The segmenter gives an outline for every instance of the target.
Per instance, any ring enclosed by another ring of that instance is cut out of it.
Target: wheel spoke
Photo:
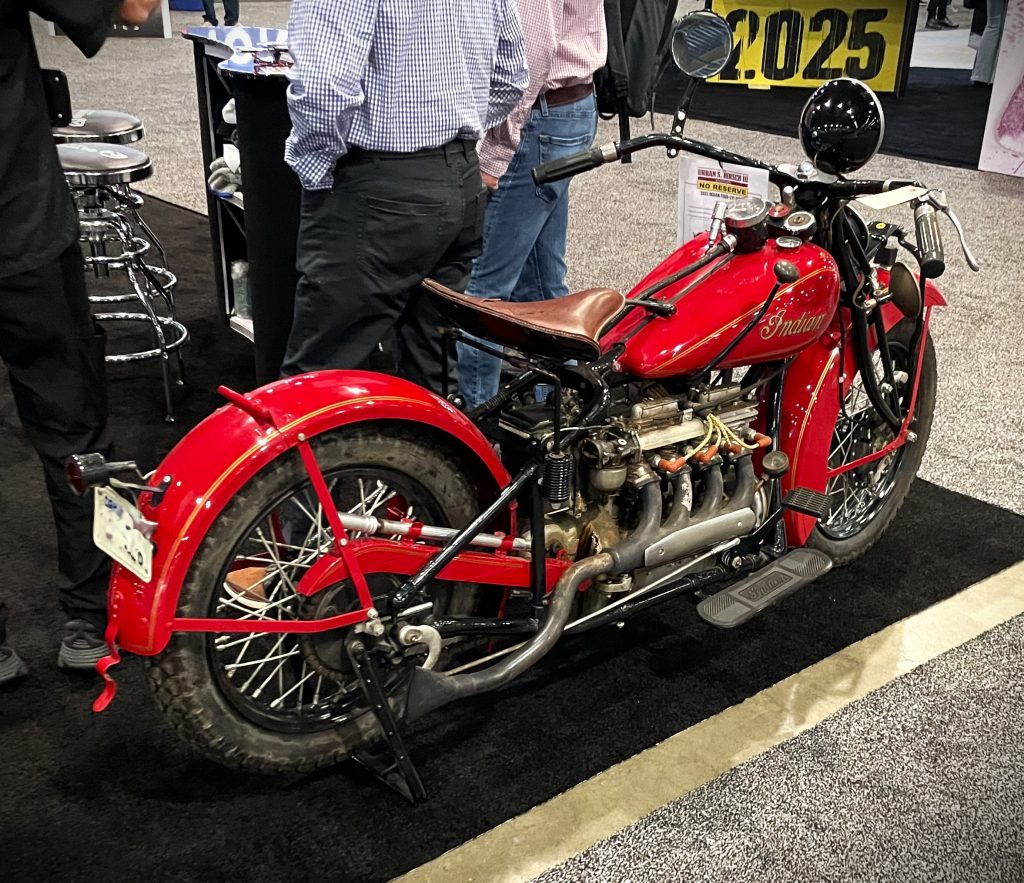
[[[232,553],[211,603],[210,615],[255,622],[287,622],[330,615],[328,605],[340,613],[350,609],[349,590],[342,583],[308,599],[298,594],[297,586],[309,569],[330,550],[336,540],[324,507],[334,505],[337,512],[380,518],[411,518],[425,514],[432,523],[441,523],[438,504],[423,496],[416,479],[403,472],[382,467],[345,467],[324,474],[331,503],[314,492],[306,479],[249,524]],[[340,645],[340,632],[303,635],[292,633],[235,632],[209,635],[209,646],[226,696],[243,715],[282,732],[302,732],[334,726],[360,709],[363,693]],[[428,513],[418,513],[425,503]]]

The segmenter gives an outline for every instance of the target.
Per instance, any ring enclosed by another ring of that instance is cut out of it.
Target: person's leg
[[[532,180],[532,169],[542,163],[578,152],[590,146],[596,129],[596,109],[592,96],[579,102],[551,109],[541,100],[523,131],[520,145],[487,210],[482,256],[475,262],[467,295],[519,300],[544,299],[566,294],[564,252],[568,213],[568,180],[540,186]],[[459,351],[459,388],[470,408],[477,407],[498,392],[501,359],[460,344]],[[551,246],[542,246],[542,256],[534,256],[534,268],[523,275],[541,237],[552,238]],[[541,273],[539,288],[527,280]],[[562,254],[556,261],[554,255],[560,246]]]
[[[971,76],[972,82],[989,85],[993,82],[1002,33],[1006,4],[1006,0],[988,0],[987,7],[987,23],[980,42]]]
[[[224,0],[224,24],[227,26],[232,26],[238,23],[239,13],[239,0]]]
[[[218,25],[217,15],[214,3],[214,0],[202,0],[204,9],[203,20],[214,26]]]
[[[539,130],[531,119],[524,127],[518,149],[497,188],[487,199],[483,230],[482,253],[473,263],[466,294],[482,298],[511,299],[523,269],[550,211],[550,204],[537,198],[537,187],[532,179],[531,170],[539,164],[540,146],[538,139]],[[470,409],[480,406],[498,391],[501,359],[464,344],[458,344],[458,389]]]
[[[281,373],[287,376],[318,369],[359,367],[400,320],[413,289],[427,276],[446,246],[454,212],[451,202],[452,185],[437,172],[448,169],[442,156],[383,159],[378,155],[360,152],[339,162],[332,191],[303,192],[297,259],[300,278],[296,293],[294,321]]]
[[[106,593],[109,576],[109,561],[92,543],[92,498],[75,496],[67,482],[63,464],[70,454],[95,451],[109,454],[104,334],[90,315],[79,248],[76,242],[55,262],[31,272],[0,280],[0,356],[7,365],[17,410],[26,433],[41,460],[57,530],[58,567],[66,582],[60,588],[60,602],[69,620],[84,620],[101,632],[106,622]]]
[[[14,650],[7,645],[7,635],[6,631],[7,621],[7,613],[5,604],[0,600],[0,684],[6,683],[27,674],[27,670],[23,662]]]
[[[979,40],[985,29],[987,21],[987,0],[976,0],[973,12],[971,26],[971,37],[977,36]]]
[[[472,262],[481,252],[487,195],[481,181],[478,161],[472,143],[466,142],[451,149],[445,160],[445,174],[449,183],[447,222],[434,262],[423,275],[455,290],[464,290],[468,282]],[[444,322],[430,297],[423,290],[418,280],[410,294],[397,335],[399,372],[401,376],[440,394],[445,388],[442,364]],[[454,391],[453,376],[448,376],[448,391]],[[449,361],[449,371],[454,365]]]

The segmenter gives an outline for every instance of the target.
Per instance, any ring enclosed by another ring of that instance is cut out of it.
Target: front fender
[[[825,492],[830,447],[840,408],[840,375],[852,381],[858,369],[848,321],[844,325],[847,339],[840,348],[840,322],[836,321],[818,341],[798,355],[787,371],[783,391],[779,446],[790,458],[790,470],[782,479],[782,495],[798,486]],[[790,546],[804,546],[816,523],[814,518],[787,510],[786,516],[787,538]],[[946,306],[947,302],[937,287],[928,281],[925,293],[925,309]],[[892,303],[881,306],[886,331],[905,318]],[[879,269],[878,274],[880,284],[887,285],[889,272]],[[841,352],[845,363],[840,366]]]
[[[260,388],[220,408],[191,430],[166,457],[152,477],[153,484],[169,481],[167,491],[156,504],[151,494],[143,494],[138,504],[143,516],[157,524],[153,537],[155,545],[152,580],[146,583],[121,567],[114,567],[109,594],[110,616],[118,622],[118,645],[132,652],[148,656],[160,652],[168,642],[182,584],[193,559],[211,525],[233,496],[261,469],[302,441],[339,427],[361,422],[401,421],[418,423],[451,439],[463,457],[464,466],[477,485],[482,503],[490,502],[511,479],[486,439],[464,414],[443,399],[407,381],[385,375],[361,371],[323,371],[288,378]],[[514,511],[500,528],[514,534]]]

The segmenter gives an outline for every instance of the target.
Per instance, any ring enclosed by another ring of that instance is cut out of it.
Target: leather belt
[[[548,107],[555,107],[577,102],[593,94],[594,90],[593,83],[585,83],[549,90],[541,94],[534,103],[534,107],[541,107],[541,98],[544,99]]]

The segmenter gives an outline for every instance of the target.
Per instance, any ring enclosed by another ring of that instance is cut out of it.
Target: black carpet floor
[[[991,89],[970,85],[970,71],[911,67],[904,96],[880,95],[886,117],[886,129],[881,151],[888,154],[967,168],[977,168],[983,140]],[[744,86],[714,83],[701,85],[696,92],[691,114],[695,118],[757,131],[796,137],[799,117],[812,89],[780,88],[753,90]],[[673,67],[662,80],[657,96],[656,109],[663,113],[674,113],[687,79]]]
[[[640,615],[620,630],[609,629],[564,642],[539,668],[507,690],[439,712],[413,727],[408,738],[430,793],[427,804],[412,809],[351,764],[299,781],[241,776],[190,756],[160,719],[136,659],[121,666],[119,697],[107,712],[95,717],[88,708],[99,687],[95,678],[66,676],[54,668],[56,607],[46,589],[54,565],[48,514],[33,460],[17,434],[6,389],[0,396],[5,431],[2,449],[3,592],[14,611],[12,637],[33,670],[25,682],[0,690],[0,872],[4,880],[276,880],[287,879],[384,880],[422,863],[703,718],[714,714],[867,635],[1016,562],[1024,551],[1024,518],[919,481],[894,527],[867,558],[820,581],[740,630],[719,633],[700,623],[686,601]],[[224,377],[244,387],[249,367],[246,346],[221,328],[213,315],[205,220],[179,209],[154,202],[148,217],[164,238],[182,280],[179,301],[197,339],[189,354],[192,382],[199,388],[184,404],[191,421],[214,405],[210,390]],[[121,452],[149,463],[186,428],[163,426],[155,369],[149,377],[116,377],[112,387]]]

